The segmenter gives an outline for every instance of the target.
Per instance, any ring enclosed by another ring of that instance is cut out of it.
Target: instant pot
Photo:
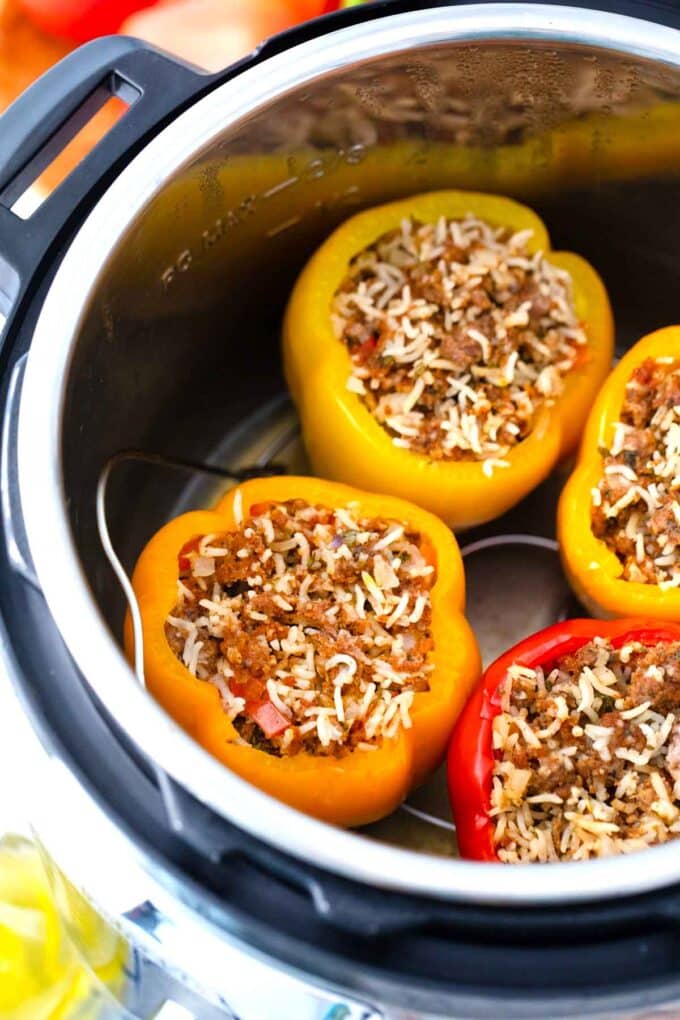
[[[314,22],[267,42],[253,56],[217,75],[203,74],[129,38],[105,38],[80,49],[38,81],[0,120],[0,295],[7,317],[0,356],[4,416],[1,453],[2,777],[25,801],[66,927],[92,974],[92,1017],[296,1020],[680,1016],[680,843],[587,863],[514,867],[459,861],[441,776],[414,794],[397,814],[360,832],[336,830],[271,799],[223,768],[185,734],[148,695],[120,649],[129,572],[143,544],[162,522],[254,472],[306,469],[295,417],[283,385],[278,345],[282,311],[296,275],[310,253],[335,225],[362,206],[439,187],[470,188],[518,196],[538,210],[559,248],[575,248],[601,271],[613,300],[620,350],[654,328],[677,321],[680,254],[680,11],[674,3],[407,3],[376,3]],[[523,635],[575,612],[553,541],[554,500],[565,476],[563,469],[499,522],[460,536],[467,564],[469,614],[487,661]],[[113,94],[129,107],[108,134],[30,218],[20,216],[19,197],[75,132]],[[103,945],[120,964],[102,979]]]

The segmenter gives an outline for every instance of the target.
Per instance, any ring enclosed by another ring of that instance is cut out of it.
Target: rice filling
[[[192,674],[218,688],[224,709],[245,742],[276,756],[300,752],[340,756],[355,748],[374,748],[410,724],[414,694],[428,690],[432,670],[431,593],[437,574],[423,536],[395,520],[362,517],[355,505],[333,509],[299,500],[254,505],[245,520],[231,531],[194,538],[180,551],[177,602],[166,620],[165,633],[171,648]]]
[[[647,358],[634,371],[627,385],[619,419],[615,424],[612,445],[603,451],[603,476],[591,494],[592,505],[591,514],[593,534],[607,545],[621,562],[623,580],[656,585],[664,589],[680,586],[680,369],[672,359]]]
[[[529,253],[530,230],[516,232],[492,226],[470,214],[459,220],[440,218],[437,223],[420,223],[411,217],[354,258],[332,304],[332,318],[337,337],[348,347],[352,368],[346,387],[357,394],[396,445],[422,453],[435,460],[485,461],[485,470],[504,465],[505,455],[530,433],[538,408],[557,400],[587,338],[574,310],[569,274],[547,262],[542,252]]]
[[[680,641],[649,648],[634,641],[617,650],[608,641],[598,638],[557,661],[549,672],[513,664],[503,685],[501,710],[493,724],[494,763],[491,798],[495,848],[500,861],[514,863],[579,860],[635,851],[676,838],[680,833]]]

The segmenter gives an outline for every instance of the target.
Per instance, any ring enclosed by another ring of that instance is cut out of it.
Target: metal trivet
[[[96,491],[96,517],[99,536],[104,552],[121,588],[129,610],[134,642],[134,670],[138,683],[146,689],[144,662],[144,642],[141,612],[130,578],[117,553],[110,535],[107,514],[107,495],[110,478],[117,467],[124,463],[138,462],[172,470],[204,475],[225,480],[236,485],[251,478],[287,473],[287,467],[274,460],[299,433],[299,423],[294,421],[288,424],[252,465],[236,469],[135,449],[123,450],[112,456],[105,464],[99,476]],[[170,826],[178,834],[184,827],[182,815],[170,777],[152,760],[152,766]]]

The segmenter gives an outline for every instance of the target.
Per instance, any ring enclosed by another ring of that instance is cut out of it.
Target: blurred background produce
[[[353,6],[362,0],[0,0],[0,113],[41,74],[75,47],[100,35],[117,32],[137,36],[206,70],[217,71],[250,52],[265,38],[307,20],[342,7]],[[49,190],[86,154],[117,118],[113,107],[85,127],[71,148],[67,160],[57,160],[40,181],[41,187]]]

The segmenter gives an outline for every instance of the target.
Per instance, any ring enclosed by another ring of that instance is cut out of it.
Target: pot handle
[[[0,510],[8,559],[12,569],[20,575],[35,588],[40,590],[29,548],[20,505],[17,455],[18,408],[27,354],[23,354],[14,364],[8,386],[5,406],[2,419],[2,433],[0,441]]]
[[[44,74],[0,116],[0,310],[8,319],[3,336],[7,339],[12,318],[16,319],[48,255],[53,261],[60,242],[74,230],[86,211],[152,132],[160,128],[168,118],[212,86],[218,77],[201,72],[131,37],[112,36],[100,38],[74,51]],[[117,96],[130,107],[86,156],[26,220],[11,210],[19,197],[111,96]]]

